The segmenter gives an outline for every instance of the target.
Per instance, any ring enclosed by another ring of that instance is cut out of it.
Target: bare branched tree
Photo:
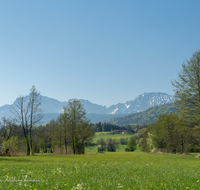
[[[36,86],[32,86],[32,88],[30,90],[28,105],[28,107],[30,111],[30,146],[32,154],[33,154],[33,150],[32,135],[32,127],[41,121],[41,120],[43,116],[43,111],[41,107],[41,99],[40,92],[37,91],[35,87]]]
[[[29,134],[29,123],[30,117],[29,110],[30,110],[26,103],[27,98],[23,96],[19,96],[21,97],[17,98],[12,107],[11,113],[12,112],[14,114],[16,122],[21,126],[24,134],[24,136],[26,140],[27,155],[30,155],[30,151]]]
[[[0,135],[6,140],[10,139],[11,136],[15,136],[16,134],[17,127],[13,120],[5,117],[3,117],[1,118],[2,122],[0,124]]]
[[[27,146],[27,155],[30,155],[30,151],[33,155],[32,133],[31,134],[33,126],[40,122],[43,116],[43,112],[41,108],[41,98],[40,94],[36,89],[34,85],[30,90],[30,93],[28,97],[21,96],[18,98],[17,98],[12,107],[12,108],[11,112],[14,114],[16,122],[20,125],[23,131]]]

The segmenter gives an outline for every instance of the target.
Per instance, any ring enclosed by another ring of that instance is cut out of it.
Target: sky
[[[178,75],[182,68],[182,63],[191,57],[194,52],[200,49],[200,35],[199,13],[200,1],[172,0],[167,1],[153,0],[140,1],[132,0],[120,1],[122,0],[61,0],[57,1],[49,0],[36,0],[32,1],[22,0],[0,1],[0,63],[1,67],[0,82],[1,80],[0,106],[13,103],[18,96],[23,95],[28,95],[32,85],[45,96],[56,99],[60,101],[67,101],[72,98],[85,99],[97,104],[108,106],[119,103],[124,103],[130,100],[134,100],[137,96],[146,92],[163,92],[172,95],[174,94],[173,88],[171,84],[171,80],[177,79]]]

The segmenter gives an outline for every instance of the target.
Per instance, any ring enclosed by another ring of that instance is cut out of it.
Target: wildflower
[[[66,186],[68,184],[63,184]]]
[[[123,188],[123,187],[119,182],[117,188]]]
[[[160,184],[163,185],[163,183]]]
[[[186,187],[186,189],[189,189],[189,187]]]
[[[199,183],[199,180],[197,180],[197,183]]]

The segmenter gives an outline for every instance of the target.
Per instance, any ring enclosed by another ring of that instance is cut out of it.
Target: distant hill
[[[118,103],[109,107],[104,106],[92,103],[88,100],[80,99],[83,105],[85,110],[86,110],[88,119],[90,119],[92,123],[102,122],[103,121],[112,119],[114,117],[119,117],[126,116],[132,114],[141,112],[149,108],[154,106],[163,104],[172,103],[174,100],[173,96],[169,95],[165,93],[157,92],[153,92],[149,93],[145,93],[141,95],[140,95],[133,100],[128,101],[124,103]],[[72,100],[72,99],[62,102],[55,99],[44,96],[41,95],[42,107],[44,111],[44,115],[43,120],[41,123],[42,124],[48,123],[51,119],[55,119],[60,115],[58,114],[63,113],[63,106],[66,106],[68,101]],[[12,112],[11,114],[12,106],[13,105],[5,105],[1,107],[0,108],[0,118],[4,116],[8,117],[12,117]]]
[[[121,117],[127,116],[129,114],[120,114],[116,115],[106,114],[94,114],[90,113],[92,114],[86,114],[86,116],[91,122],[91,123],[95,124],[93,123],[97,123],[103,121],[108,120],[112,118]]]
[[[90,121],[90,122],[94,124],[102,121],[111,119],[112,118],[127,116],[127,114],[112,115],[110,114],[99,114],[89,113],[91,114],[86,114],[86,116]],[[55,121],[57,118],[60,114],[61,113],[44,113],[42,120],[40,124],[42,124],[42,125],[47,123],[51,121],[50,120],[54,119]]]
[[[121,126],[124,126],[136,124],[141,124],[154,123],[161,114],[168,114],[173,113],[175,112],[177,108],[174,105],[174,103],[169,103],[171,104],[166,104],[157,106],[150,108],[145,111],[138,113],[132,114],[124,117],[112,118],[106,121],[105,122]]]

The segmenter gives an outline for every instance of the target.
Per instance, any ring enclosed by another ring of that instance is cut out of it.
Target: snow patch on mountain
[[[125,103],[125,105],[128,109],[130,106],[131,105],[126,105]]]
[[[118,108],[114,109],[111,113],[108,114],[115,114],[118,110]]]

